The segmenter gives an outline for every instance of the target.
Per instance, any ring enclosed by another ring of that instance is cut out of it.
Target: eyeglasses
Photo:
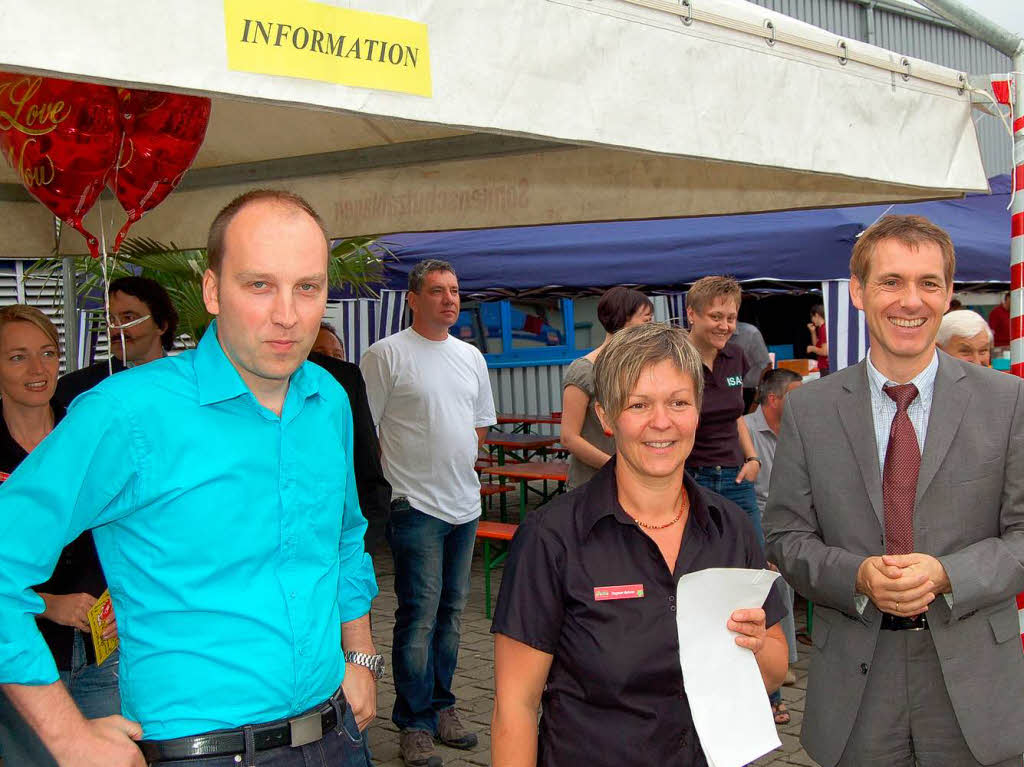
[[[134,319],[130,319],[131,315],[112,315],[108,318],[107,327],[111,330],[122,330],[131,328],[137,326],[151,318],[150,313],[141,317]]]

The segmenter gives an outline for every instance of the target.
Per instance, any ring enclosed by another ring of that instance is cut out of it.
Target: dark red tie
[[[907,554],[913,552],[913,520],[921,453],[916,433],[907,412],[910,405],[919,393],[915,384],[886,386],[883,390],[897,404],[897,412],[892,422],[883,471],[883,493],[886,554]]]

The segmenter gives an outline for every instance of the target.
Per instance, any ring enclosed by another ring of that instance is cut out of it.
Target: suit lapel
[[[863,361],[858,364],[859,372],[851,377],[844,385],[844,395],[839,399],[838,406],[841,422],[851,445],[856,462],[873,508],[880,525],[884,528],[884,509],[882,496],[881,475],[878,461],[866,367]]]
[[[941,352],[937,352],[939,356],[939,365],[936,375],[933,395],[927,428],[926,439],[921,462],[917,488],[916,503],[920,503],[922,497],[929,487],[948,451],[963,418],[971,394],[957,382],[966,375]]]

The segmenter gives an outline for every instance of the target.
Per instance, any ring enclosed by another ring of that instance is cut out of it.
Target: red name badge
[[[5,472],[0,471],[0,483],[2,483],[7,480],[10,476],[10,474]]]
[[[643,584],[631,584],[629,585],[607,586],[594,588],[594,597],[596,601],[644,598],[644,588]]]

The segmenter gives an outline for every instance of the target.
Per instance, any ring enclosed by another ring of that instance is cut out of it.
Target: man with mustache
[[[155,280],[137,276],[125,276],[112,281],[109,287],[109,304],[108,331],[111,361],[103,360],[81,369],[66,374],[59,379],[54,399],[66,407],[81,393],[90,389],[108,376],[111,371],[115,373],[164,357],[173,347],[178,323],[178,314],[166,290]]]

